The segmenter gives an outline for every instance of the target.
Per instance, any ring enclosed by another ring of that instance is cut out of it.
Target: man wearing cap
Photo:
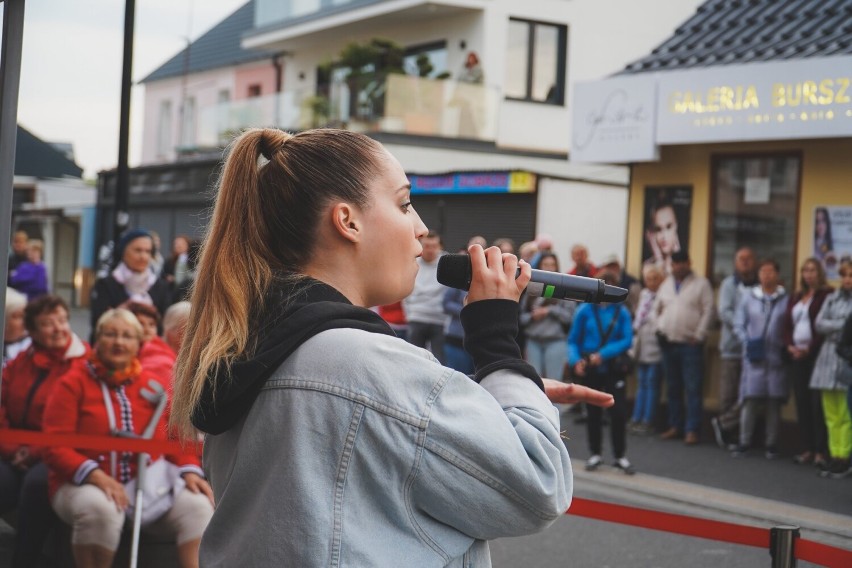
[[[636,308],[638,304],[638,300],[641,289],[641,285],[638,280],[623,270],[619,258],[616,254],[611,254],[604,258],[600,265],[602,271],[607,271],[615,274],[618,286],[628,290],[628,295],[624,303],[632,317],[635,313]]]
[[[713,290],[708,280],[693,273],[688,253],[679,250],[671,255],[671,272],[659,289],[654,305],[657,315],[657,324],[663,355],[664,372],[668,383],[668,428],[660,437],[664,439],[676,439],[684,432],[684,442],[688,445],[698,444],[701,424],[702,392],[704,365],[703,355],[704,343],[713,315]],[[686,405],[684,417],[684,392],[686,397]]]

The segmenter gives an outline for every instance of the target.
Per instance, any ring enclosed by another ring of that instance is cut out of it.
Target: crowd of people
[[[780,457],[781,408],[794,396],[800,440],[783,444],[789,447],[801,446],[793,459],[797,464],[815,464],[822,476],[838,478],[852,475],[852,422],[849,415],[852,402],[849,386],[838,379],[843,350],[850,340],[841,338],[844,323],[852,319],[852,259],[843,259],[840,268],[841,282],[837,291],[828,286],[825,270],[818,259],[809,258],[802,263],[797,291],[788,290],[780,283],[780,267],[774,259],[758,260],[751,248],[743,247],[733,256],[733,273],[721,282],[717,301],[710,281],[694,273],[686,251],[673,252],[668,269],[653,263],[644,263],[640,280],[625,272],[617,255],[605,256],[597,266],[590,260],[587,247],[579,243],[571,248],[571,274],[598,278],[629,290],[623,306],[578,305],[574,302],[523,296],[520,303],[520,338],[525,359],[543,376],[570,379],[613,394],[616,404],[608,409],[615,467],[629,474],[636,470],[626,456],[626,434],[657,435],[664,440],[681,440],[688,446],[701,441],[708,335],[717,322],[721,325],[717,382],[719,398],[718,413],[709,418],[714,441],[734,458],[761,451],[768,460]],[[439,235],[431,231],[425,238],[416,290],[398,306],[381,306],[379,314],[394,314],[392,322],[396,332],[418,346],[428,347],[439,360],[460,372],[473,372],[462,348],[464,338],[457,318],[466,292],[437,285],[434,274],[443,249]],[[538,269],[560,273],[560,264],[548,235],[518,246],[518,254]],[[601,433],[604,409],[578,407],[574,409],[588,425],[589,471],[602,464]],[[627,385],[635,379],[632,412],[627,403]],[[504,238],[493,244],[515,253],[514,243]],[[757,422],[763,417],[763,442],[754,439]],[[667,416],[658,420],[664,388]],[[485,239],[477,235],[468,244],[485,244]]]
[[[174,255],[161,264],[156,263],[154,237],[146,230],[130,230],[115,248],[117,261],[108,274],[96,280],[91,297],[92,336],[84,340],[71,330],[68,305],[61,297],[49,294],[47,286],[21,285],[20,272],[39,258],[40,246],[17,232],[6,296],[0,427],[57,434],[99,435],[164,440],[176,437],[167,427],[174,368],[190,311],[190,303],[181,299],[192,280],[191,241],[183,236],[175,239]],[[185,453],[172,455],[138,454],[125,451],[105,451],[9,444],[0,445],[0,515],[15,510],[16,538],[11,566],[38,566],[48,535],[65,524],[69,527],[72,553],[76,566],[110,567],[133,509],[135,481],[142,466],[149,478],[166,488],[159,499],[144,499],[141,532],[174,538],[181,567],[196,567],[201,536],[213,512],[212,491],[202,472],[198,440],[184,440]],[[27,242],[27,261],[17,257]]]
[[[517,342],[525,359],[540,376],[576,382],[613,395],[615,404],[605,411],[596,405],[561,405],[562,418],[586,421],[590,455],[585,468],[593,472],[603,463],[602,432],[605,421],[610,427],[614,467],[632,475],[636,469],[627,457],[627,434],[653,435],[695,446],[701,440],[706,342],[716,319],[721,323],[718,370],[719,410],[710,421],[715,442],[738,458],[761,447],[766,459],[779,458],[781,408],[793,393],[802,445],[793,461],[816,466],[825,477],[839,478],[852,475],[852,387],[841,380],[838,370],[852,352],[852,258],[840,261],[840,288],[831,290],[820,260],[811,257],[802,264],[796,292],[781,285],[779,264],[771,259],[757,260],[751,248],[743,247],[734,256],[733,273],[721,283],[717,302],[710,282],[693,271],[686,251],[672,253],[669,270],[645,263],[640,280],[628,275],[614,254],[593,265],[585,245],[572,246],[570,274],[599,278],[630,292],[622,305],[593,305],[522,295],[519,302]],[[115,265],[95,282],[91,296],[91,336],[88,342],[70,331],[68,304],[49,292],[40,242],[15,232],[7,292],[0,427],[41,431],[54,434],[106,434],[167,439],[177,434],[167,429],[168,411],[158,416],[150,392],[171,392],[174,369],[191,306],[185,298],[194,276],[196,243],[183,236],[175,239],[171,256],[158,262],[154,235],[142,229],[128,231],[114,247]],[[70,526],[73,555],[79,566],[109,566],[119,545],[138,465],[136,453],[0,445],[0,514],[17,509],[14,566],[34,566],[48,534],[61,521]],[[436,279],[437,264],[444,251],[440,235],[430,231],[419,238],[422,247],[413,291],[403,300],[374,308],[396,335],[430,351],[439,362],[466,375],[475,373],[473,356],[466,350],[461,314],[468,292],[441,286]],[[198,445],[192,443],[183,455],[149,456],[148,468],[165,468],[173,499],[142,529],[175,537],[182,566],[196,566],[202,533],[213,514],[213,492],[200,467]],[[564,271],[547,235],[517,247],[518,256],[540,270]],[[516,253],[515,243],[505,237],[490,244],[507,253]],[[764,422],[762,445],[753,436],[761,414]],[[667,416],[658,418],[663,388],[667,394]],[[489,246],[484,237],[474,236],[462,252],[472,245]],[[628,401],[628,382],[635,380],[633,410]]]

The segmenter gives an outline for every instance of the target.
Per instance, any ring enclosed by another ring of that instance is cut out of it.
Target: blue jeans
[[[473,374],[475,371],[473,358],[462,348],[448,342],[444,344],[444,355],[446,359],[446,366],[462,373],[467,374]]]
[[[663,349],[663,366],[668,386],[667,390],[668,398],[668,417],[669,427],[688,433],[699,433],[701,425],[703,369],[703,344],[675,343],[670,341]],[[684,391],[686,398],[686,414],[684,423]]]
[[[544,340],[544,341],[528,338],[526,345],[526,356],[527,360],[536,370],[541,376],[558,380],[562,377],[563,368],[565,364],[567,355],[567,351],[565,339]]]
[[[659,393],[660,377],[662,366],[660,363],[639,363],[637,370],[638,385],[632,419],[633,422],[652,423],[655,417]]]

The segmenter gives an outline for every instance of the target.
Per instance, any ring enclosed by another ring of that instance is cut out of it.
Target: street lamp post
[[[127,228],[129,221],[128,205],[129,183],[129,168],[128,164],[129,142],[131,83],[134,30],[135,0],[125,0],[124,40],[120,108],[119,143],[114,212],[113,243],[118,243],[121,235]]]
[[[7,227],[0,231],[0,249],[4,255],[8,252],[13,202],[14,170],[17,133],[17,112],[23,39],[23,27],[25,0],[6,0],[3,4],[3,19],[2,42],[0,46],[0,227]],[[8,265],[5,258],[0,265],[0,275],[4,286],[8,279]],[[0,319],[5,322],[5,299],[0,305]],[[0,330],[0,344],[4,338],[5,324]]]

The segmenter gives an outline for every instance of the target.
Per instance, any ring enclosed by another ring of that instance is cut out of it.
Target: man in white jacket
[[[676,439],[684,432],[684,442],[688,445],[698,444],[701,424],[702,392],[704,368],[704,343],[713,315],[713,292],[708,279],[693,274],[689,257],[685,251],[678,251],[672,255],[671,273],[660,287],[655,303],[655,309],[658,316],[657,327],[661,336],[660,341],[663,352],[663,365],[668,388],[668,416],[669,428],[660,436],[664,439]],[[684,390],[686,397],[686,410],[684,418]]]
[[[429,349],[441,363],[445,363],[444,349],[445,325],[448,317],[443,311],[443,298],[447,288],[437,282],[437,267],[440,256],[444,254],[440,235],[432,230],[427,235],[421,238],[422,254],[417,260],[419,267],[413,291],[402,303],[408,325],[408,341],[416,346]]]

